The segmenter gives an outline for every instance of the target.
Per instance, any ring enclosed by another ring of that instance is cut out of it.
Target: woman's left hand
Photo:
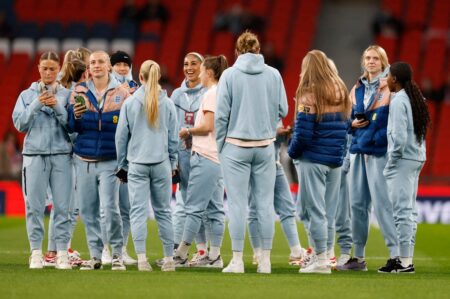
[[[53,96],[51,97],[46,99],[45,104],[45,105],[53,108],[57,103],[57,101],[55,97]]]

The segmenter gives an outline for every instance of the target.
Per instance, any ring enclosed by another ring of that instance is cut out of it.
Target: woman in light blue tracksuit
[[[200,66],[204,59],[199,53],[191,52],[185,56],[183,69],[185,77],[180,87],[174,90],[171,96],[171,99],[175,105],[177,113],[177,118],[179,122],[179,126],[178,131],[182,128],[190,128],[194,126],[195,118],[199,109],[202,97],[206,90],[202,85],[199,78],[200,72]],[[179,139],[178,160],[178,169],[180,178],[179,189],[182,197],[176,196],[176,204],[173,216],[174,234],[175,250],[181,242],[186,216],[184,204],[187,199],[187,189],[189,180],[192,137],[184,140]],[[196,238],[197,248],[200,253],[206,254],[206,238],[204,224]]]
[[[201,65],[200,79],[202,84],[207,90],[202,99],[200,108],[197,114],[194,128],[182,128],[179,133],[180,138],[184,139],[192,137],[192,146],[191,169],[185,206],[186,212],[186,220],[181,243],[177,250],[176,262],[180,265],[187,263],[187,255],[191,244],[201,228],[202,223],[205,216],[210,227],[210,249],[208,253],[191,262],[189,266],[223,268],[223,263],[220,253],[225,227],[225,215],[223,205],[224,194],[223,177],[218,155],[214,127],[214,116],[216,108],[216,98],[217,84],[223,71],[228,67],[225,56],[221,55],[216,57],[207,57]]]
[[[399,253],[398,240],[394,222],[392,204],[388,198],[386,180],[382,173],[387,161],[387,139],[386,134],[390,100],[390,93],[386,81],[386,77],[389,70],[388,58],[383,48],[375,45],[367,47],[362,56],[361,65],[364,70],[364,74],[357,82],[350,93],[353,105],[352,118],[352,127],[350,131],[352,135],[352,141],[349,149],[350,155],[349,185],[352,222],[352,234],[354,245],[354,253],[355,257],[350,259],[340,270],[367,271],[365,259],[365,247],[368,239],[369,227],[369,218],[372,204],[386,245],[389,251],[390,258],[386,265],[395,260]]]
[[[400,244],[400,257],[393,266],[392,272],[405,273],[414,273],[413,254],[417,224],[417,220],[415,216],[415,205],[419,176],[426,159],[426,150],[425,139],[430,123],[430,117],[426,101],[413,79],[412,70],[408,63],[398,62],[391,65],[390,71],[387,81],[390,91],[395,93],[391,101],[387,130],[388,142],[388,160],[383,173],[386,177],[389,197],[393,204],[394,217]]]
[[[308,215],[309,223],[309,229],[314,248],[315,255],[300,269],[300,273],[331,273],[327,252],[334,246],[335,229],[334,225],[338,201],[335,197],[339,190],[341,169],[345,151],[351,106],[345,85],[336,73],[331,69],[326,56],[322,51],[314,50],[308,53],[303,60],[299,86],[297,90],[298,112],[293,137],[288,150],[289,156],[294,159],[300,159],[300,190],[303,209]]]
[[[122,86],[132,95],[139,85],[133,80],[132,73],[132,61],[130,55],[122,51],[117,51],[110,56],[112,71],[111,73]],[[128,187],[126,183],[121,183],[119,187],[119,205],[123,228],[123,240],[122,257],[125,265],[132,265],[138,262],[128,255],[127,248],[128,240],[130,229],[130,208],[128,192]],[[108,264],[111,262],[111,256],[109,250],[107,241],[105,215],[103,209],[101,209],[100,214],[101,218],[102,238],[105,245],[102,254],[102,264]]]
[[[260,53],[260,46],[256,35],[246,31],[237,39],[235,52],[239,55],[234,65],[224,72],[219,82],[217,96],[217,106],[215,118],[216,137],[220,161],[222,166],[229,207],[229,229],[232,242],[233,258],[227,267],[222,270],[226,273],[244,273],[243,253],[246,227],[246,213],[249,196],[249,187],[251,184],[262,245],[262,252],[261,259],[258,265],[258,273],[271,273],[270,252],[272,248],[274,229],[274,192],[276,172],[275,153],[273,142],[276,136],[276,130],[279,120],[287,114],[288,106],[284,87],[281,76],[277,70],[264,64],[264,59]]]
[[[118,128],[116,134],[116,146],[118,154],[118,170],[128,171],[128,188],[130,199],[130,215],[132,235],[136,252],[138,256],[138,270],[143,271],[152,271],[146,257],[147,221],[147,205],[150,197],[158,226],[159,236],[163,243],[164,261],[161,267],[162,271],[175,271],[175,265],[173,258],[173,231],[170,204],[172,189],[172,176],[177,166],[177,148],[178,144],[176,111],[173,104],[159,85],[160,72],[159,65],[153,61],[147,60],[142,64],[139,77],[143,84],[125,104],[120,113]]]
[[[301,247],[297,229],[296,216],[296,206],[291,194],[289,184],[282,166],[280,162],[280,145],[290,132],[290,128],[284,129],[281,121],[280,120],[277,130],[277,139],[274,143],[276,164],[276,174],[274,196],[274,206],[276,214],[280,216],[280,222],[289,245],[291,251],[288,263],[291,265],[299,265],[303,256],[304,251]],[[250,241],[254,252],[254,263],[257,264],[260,258],[262,250],[257,218],[256,214],[255,205],[256,198],[253,198],[253,194],[250,189],[250,210],[248,218],[248,228]]]
[[[23,191],[25,200],[27,229],[31,250],[30,269],[38,269],[43,267],[42,248],[42,243],[44,235],[44,229],[43,220],[48,186],[50,186],[54,199],[55,240],[57,253],[56,264],[56,269],[71,269],[67,251],[70,238],[70,221],[69,217],[70,197],[72,190],[72,172],[67,170],[72,168],[72,147],[67,128],[67,112],[66,108],[70,95],[70,91],[61,86],[56,80],[60,65],[59,57],[54,52],[47,52],[41,55],[39,63],[39,71],[41,80],[32,84],[29,89],[22,92],[17,101],[12,115],[15,128],[21,132],[26,132],[23,151]]]

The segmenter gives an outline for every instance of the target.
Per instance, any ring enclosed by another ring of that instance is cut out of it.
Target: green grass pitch
[[[113,272],[107,267],[99,271],[64,271],[52,269],[28,270],[29,250],[25,227],[25,220],[20,218],[0,218],[0,298],[130,298],[271,298],[276,299],[295,298],[450,298],[450,225],[420,225],[418,231],[415,259],[416,274],[378,274],[375,270],[387,260],[387,252],[379,230],[371,229],[367,250],[368,272],[364,273],[333,272],[332,275],[298,274],[298,268],[287,265],[289,249],[279,224],[277,222],[272,257],[272,275],[257,274],[255,266],[251,265],[252,251],[247,241],[245,250],[246,274],[222,274],[218,269],[178,269],[173,273],[162,273],[154,264],[154,260],[162,256],[161,244],[157,236],[155,221],[149,221],[148,257],[154,267],[153,273],[138,272],[136,267],[129,266],[126,272]],[[83,226],[78,223],[72,246],[81,252],[84,259],[88,258]],[[226,231],[222,254],[226,265],[231,256],[229,235]],[[303,228],[299,225],[302,243],[306,244]],[[131,240],[128,251],[134,256]]]

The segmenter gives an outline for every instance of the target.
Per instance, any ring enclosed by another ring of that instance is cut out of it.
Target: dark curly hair
[[[413,74],[412,69],[410,65],[404,62],[396,62],[391,65],[390,70],[391,75],[396,78],[397,82],[403,87],[409,98],[412,110],[414,130],[417,142],[420,144],[425,140],[428,129],[431,125],[431,120],[426,100],[423,96],[419,88],[412,78]]]

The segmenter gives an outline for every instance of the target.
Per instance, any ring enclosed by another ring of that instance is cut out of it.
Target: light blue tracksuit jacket
[[[136,254],[146,253],[147,223],[147,204],[150,197],[158,227],[159,236],[163,243],[164,256],[173,256],[173,231],[170,204],[172,189],[172,171],[177,168],[178,126],[176,112],[173,104],[167,96],[165,91],[160,91],[158,109],[159,113],[157,127],[150,127],[144,108],[145,94],[145,86],[141,86],[125,103],[121,110],[118,127],[116,133],[116,144],[118,159],[118,168],[128,170],[128,188],[130,199],[130,212],[131,228]]]
[[[71,156],[72,147],[67,128],[67,106],[71,92],[58,84],[54,93],[58,103],[53,108],[41,105],[38,98],[44,89],[44,84],[36,82],[19,95],[12,116],[15,128],[21,132],[26,132],[23,150],[23,190],[26,208],[27,230],[31,250],[41,250],[44,233],[44,227],[43,220],[48,186],[50,186],[54,199],[54,218],[56,229],[54,234],[56,245],[56,250],[67,250],[68,243],[70,238],[70,228],[69,211],[72,188],[72,160]]]
[[[277,70],[265,64],[263,56],[259,54],[246,53],[239,56],[233,66],[224,71],[218,85],[215,119],[216,139],[228,197],[229,215],[230,219],[229,226],[233,251],[243,251],[245,234],[247,208],[249,195],[249,187],[251,183],[256,213],[259,225],[263,250],[271,250],[274,230],[273,210],[274,206],[274,191],[276,171],[275,164],[275,152],[273,143],[268,146],[254,147],[241,147],[226,142],[227,137],[248,141],[270,140],[276,137],[276,130],[279,120],[287,114],[288,106],[284,87],[281,76]]]

